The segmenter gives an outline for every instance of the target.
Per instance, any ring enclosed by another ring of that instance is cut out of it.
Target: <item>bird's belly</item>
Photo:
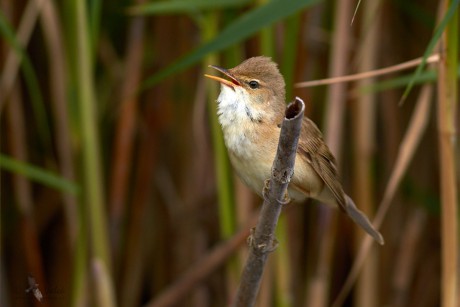
[[[324,188],[324,182],[321,178],[305,159],[299,155],[299,152],[296,157],[296,161],[294,170],[294,174],[288,189],[291,197],[293,200],[298,201],[304,200],[307,197],[318,199],[322,192]]]
[[[274,149],[268,151],[253,147],[253,144],[245,147],[244,152],[236,152],[229,149],[229,154],[232,165],[238,175],[246,185],[259,195],[262,196],[265,180],[270,179],[272,166],[276,151],[276,144]],[[323,190],[324,184],[322,180],[310,166],[297,154],[296,160],[296,164],[294,168],[294,174],[288,187],[289,197],[294,201],[300,202],[308,197],[317,198]],[[271,151],[274,154],[263,154]]]
[[[259,154],[257,150],[252,151],[252,153],[248,155],[243,156],[229,150],[229,154],[232,165],[235,171],[245,184],[255,192],[260,195],[262,195],[262,191],[264,184],[265,180],[270,178],[271,174],[271,167],[274,157],[270,157],[264,156]]]

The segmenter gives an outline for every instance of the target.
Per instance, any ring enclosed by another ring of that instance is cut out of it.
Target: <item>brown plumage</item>
[[[332,194],[339,208],[350,217],[353,221],[359,225],[375,239],[379,244],[383,245],[384,241],[383,237],[372,225],[368,218],[356,206],[350,197],[345,194],[339,180],[335,158],[330,151],[323,139],[322,134],[315,124],[309,118],[304,118],[297,153],[300,157],[304,159],[306,163],[310,164],[314,171],[321,177],[327,188]]]
[[[228,69],[212,66],[230,78],[229,80],[214,76],[205,75],[210,78],[219,81],[222,85],[221,92],[217,100],[219,120],[223,130],[225,141],[233,167],[243,181],[257,193],[261,194],[264,182],[271,174],[271,167],[276,152],[280,130],[279,125],[283,119],[285,106],[285,85],[284,80],[275,63],[266,57],[257,57],[249,59],[232,69]],[[300,201],[308,197],[313,198],[330,205],[338,207],[367,232],[380,244],[384,243],[382,235],[372,225],[367,218],[344,192],[338,176],[335,159],[323,139],[322,134],[315,124],[309,118],[304,118],[301,131],[295,165],[294,175],[288,188],[288,193],[293,200]]]
[[[339,208],[345,211],[345,200],[343,188],[338,180],[338,175],[335,158],[330,151],[323,139],[322,134],[315,124],[309,118],[304,118],[302,126],[301,135],[299,141],[297,153],[307,163],[312,167],[314,171],[318,174],[329,189],[339,204]]]

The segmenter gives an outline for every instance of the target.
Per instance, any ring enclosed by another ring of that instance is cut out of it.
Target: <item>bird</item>
[[[272,165],[277,149],[281,124],[284,118],[285,103],[285,81],[276,63],[268,57],[262,56],[249,58],[233,68],[227,69],[213,65],[209,66],[222,73],[226,78],[208,74],[204,76],[221,83],[221,90],[217,100],[217,114],[223,133],[225,143],[233,169],[246,185],[261,196],[266,178],[270,178]],[[288,187],[288,192],[290,199],[296,202],[301,202],[308,198],[315,199],[323,203],[340,209],[380,244],[384,244],[383,236],[376,230],[363,212],[358,209],[353,201],[344,191],[338,175],[335,158],[324,141],[321,131],[312,120],[304,116],[301,129],[295,163],[294,172]]]

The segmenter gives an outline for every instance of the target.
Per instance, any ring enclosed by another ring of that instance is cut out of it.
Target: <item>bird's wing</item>
[[[359,210],[351,199],[344,192],[339,180],[334,157],[323,140],[321,132],[313,122],[305,117],[301,132],[303,135],[299,142],[298,150],[302,158],[307,161],[321,178],[335,197],[340,209],[346,213],[353,221],[359,225],[376,240],[379,244],[383,245],[384,241],[382,236],[372,225],[366,215]]]
[[[301,133],[302,137],[299,139],[298,152],[303,159],[312,166],[312,167],[325,183],[336,199],[340,209],[346,212],[346,206],[347,206],[344,192],[338,177],[338,173],[335,164],[336,162],[334,157],[325,143],[323,139],[322,134],[316,125],[309,119],[305,117],[302,127]]]

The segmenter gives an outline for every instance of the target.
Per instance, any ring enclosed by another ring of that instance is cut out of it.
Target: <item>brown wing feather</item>
[[[341,209],[345,211],[346,204],[344,192],[339,180],[337,170],[335,164],[336,162],[334,157],[325,143],[323,139],[322,134],[316,125],[309,118],[304,118],[301,132],[303,136],[299,141],[298,151],[301,155],[312,167],[325,183],[336,199]]]

